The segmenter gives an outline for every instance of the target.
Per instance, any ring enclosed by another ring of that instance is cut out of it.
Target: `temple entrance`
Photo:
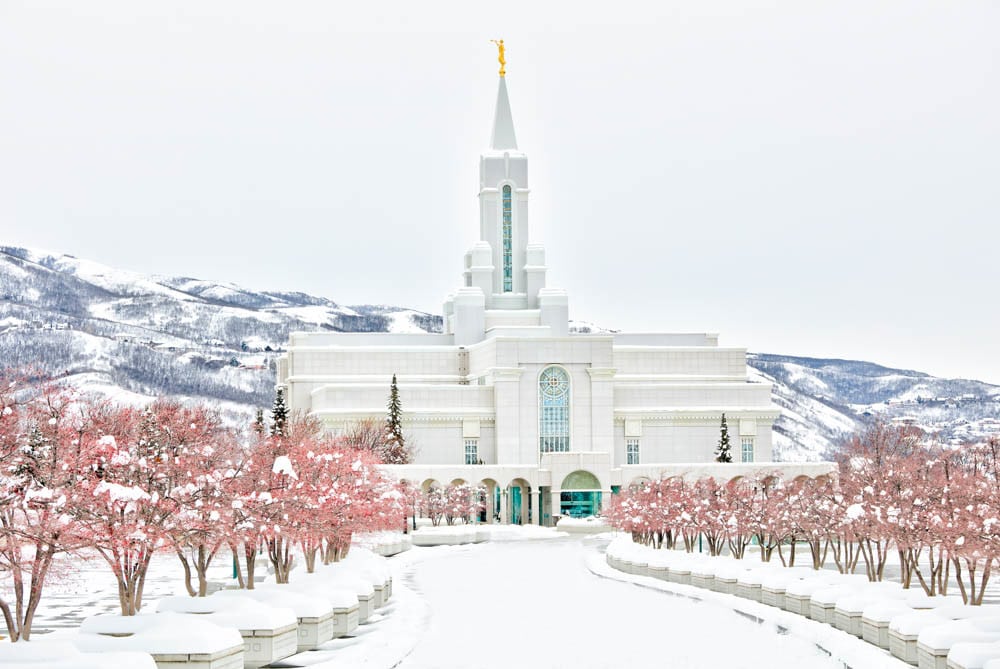
[[[560,497],[561,515],[565,517],[582,518],[597,515],[601,507],[601,499],[602,495],[601,491],[562,491]]]
[[[597,515],[600,511],[602,502],[602,492],[599,480],[592,474],[586,471],[578,470],[570,474],[563,480],[560,495],[560,515],[564,517],[580,518]]]

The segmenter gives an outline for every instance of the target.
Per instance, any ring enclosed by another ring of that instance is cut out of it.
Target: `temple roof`
[[[504,77],[500,77],[490,146],[491,150],[517,150],[517,145],[506,85]]]

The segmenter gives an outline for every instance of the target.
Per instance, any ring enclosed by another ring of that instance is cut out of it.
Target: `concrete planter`
[[[42,669],[156,669],[156,665],[151,656],[146,652],[108,651],[82,653],[71,641],[46,640],[41,642],[21,643],[0,642],[0,666]]]
[[[713,582],[713,590],[726,594],[736,594],[736,586],[739,579],[748,568],[746,564],[740,561],[719,558],[721,563],[716,567]]]
[[[891,654],[901,660],[910,664],[916,665],[918,661],[917,638],[916,634],[910,635],[898,633],[890,629],[889,636],[889,649]]]
[[[962,642],[954,645],[949,652],[947,659],[947,669],[985,669],[987,664],[994,665],[1000,664],[1000,643],[995,642],[989,643]]]
[[[952,647],[963,642],[984,643],[993,643],[1000,640],[1000,618],[978,617],[970,619],[950,621],[942,624],[925,627],[918,636],[917,645],[918,667],[922,669],[947,669],[948,655]]]
[[[269,606],[246,596],[224,596],[214,595],[206,598],[170,597],[158,600],[157,611],[195,615],[204,620],[226,627],[238,629],[244,642],[244,668],[254,669],[296,654],[298,645],[297,618],[291,608]]]
[[[332,621],[332,638],[339,638],[350,634],[358,627],[360,622],[358,602],[355,600],[351,606],[334,607]]]
[[[814,620],[835,626],[835,608],[838,599],[848,595],[856,594],[858,586],[853,584],[839,584],[820,588],[813,592],[810,598],[809,617]]]
[[[889,625],[892,618],[914,612],[911,608],[901,601],[891,601],[889,602],[873,602],[866,606],[862,612],[861,621],[861,638],[867,642],[889,651]]]
[[[207,620],[197,620],[192,616],[170,613],[127,617],[104,615],[87,618],[81,623],[79,635],[72,642],[83,652],[124,651],[137,651],[150,654],[158,669],[242,669],[244,665],[244,645],[242,637],[235,629],[219,626]]]
[[[321,644],[333,638],[334,626],[334,614],[332,610],[327,615],[320,617],[312,617],[306,616],[298,618],[298,632],[297,651],[302,652],[315,649]]]
[[[263,629],[253,629],[239,630],[244,640],[244,668],[249,669],[255,669],[293,655],[297,652],[298,642],[297,621],[282,627]]]
[[[324,598],[295,591],[286,585],[275,585],[271,584],[251,590],[228,590],[219,592],[215,597],[246,596],[269,606],[291,608],[297,619],[297,652],[311,650],[333,638],[333,608]]]
[[[711,559],[702,560],[691,568],[691,585],[709,590],[714,590],[715,573],[718,566],[715,560]]]
[[[691,569],[688,564],[679,562],[679,563],[671,565],[668,570],[668,581],[681,584],[690,585],[691,583]]]
[[[762,602],[762,578],[766,573],[765,568],[758,567],[749,569],[740,574],[737,580],[734,594],[743,598],[758,602]]]
[[[894,616],[889,624],[889,650],[892,655],[904,661],[915,665],[918,661],[917,639],[919,635],[924,628],[945,623],[948,619],[930,611],[922,611]]]

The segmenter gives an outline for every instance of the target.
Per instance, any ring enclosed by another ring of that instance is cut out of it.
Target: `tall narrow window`
[[[478,456],[478,439],[473,438],[469,439],[465,439],[465,465],[471,465],[478,464],[479,457]]]
[[[512,191],[510,185],[504,185],[502,191],[502,242],[503,264],[503,292],[513,292],[512,269]]]
[[[626,445],[626,463],[630,465],[635,465],[640,464],[639,457],[639,439],[633,439],[628,439]]]
[[[568,451],[570,439],[570,392],[569,379],[566,371],[559,367],[548,367],[539,376],[539,435],[541,452]]]
[[[753,437],[743,437],[741,440],[741,462],[754,462],[754,441]]]

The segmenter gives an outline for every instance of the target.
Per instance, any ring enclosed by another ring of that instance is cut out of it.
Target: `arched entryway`
[[[531,487],[529,482],[521,478],[516,478],[510,482],[507,488],[507,499],[505,507],[505,518],[502,522],[519,525],[531,523]]]
[[[596,476],[584,470],[577,470],[566,476],[561,485],[560,498],[560,516],[579,518],[597,515],[600,511],[602,500],[602,490],[600,482]]]

